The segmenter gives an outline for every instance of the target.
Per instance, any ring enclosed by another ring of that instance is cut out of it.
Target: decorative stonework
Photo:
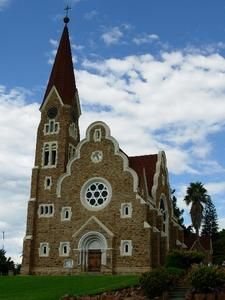
[[[107,205],[111,199],[112,193],[112,189],[110,184],[106,179],[102,178],[93,178],[89,180],[83,185],[83,186],[81,190],[81,201],[85,208],[89,210],[94,211],[100,210],[107,206]]]
[[[101,162],[103,158],[103,154],[102,151],[94,151],[93,153],[92,151],[91,158],[91,159],[93,163],[97,163]]]

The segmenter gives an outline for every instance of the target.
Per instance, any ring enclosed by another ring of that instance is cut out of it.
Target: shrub
[[[217,267],[200,266],[196,267],[196,265],[191,271],[188,277],[189,280],[192,286],[196,292],[210,292],[219,289],[223,288],[223,287],[225,283],[225,272]]]
[[[174,268],[157,268],[150,272],[145,273],[141,276],[140,280],[140,284],[143,289],[145,293],[150,299],[159,296],[170,288],[177,283],[180,278],[184,275],[184,271],[180,269]]]
[[[153,271],[145,273],[141,276],[140,280],[140,284],[143,289],[145,293],[150,299],[156,297],[156,296],[160,296],[163,292],[167,290],[168,286],[167,279],[168,281],[168,275],[165,270],[166,269],[154,269]]]
[[[185,271],[184,270],[179,268],[170,267],[165,269],[168,277],[167,281],[168,283],[168,287],[170,287],[176,285],[180,279],[184,277],[185,273]]]
[[[166,266],[169,267],[173,267],[183,269],[188,269],[190,268],[192,264],[198,264],[202,262],[204,258],[204,254],[200,252],[194,251],[174,250],[167,255],[166,262]]]

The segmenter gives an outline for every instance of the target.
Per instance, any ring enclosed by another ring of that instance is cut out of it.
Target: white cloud
[[[90,71],[80,71],[77,76],[80,93],[84,104],[99,105],[107,105],[111,108],[111,112],[104,112],[104,118],[111,120],[123,115],[122,123],[116,122],[120,128],[129,128],[131,119],[134,128],[142,129],[143,137],[145,141],[145,147],[141,147],[143,152],[147,152],[148,148],[155,148],[156,151],[162,148],[166,150],[169,157],[170,170],[175,173],[184,172],[195,173],[212,171],[224,173],[224,169],[215,161],[209,158],[213,148],[209,136],[223,130],[225,115],[224,87],[225,83],[225,59],[219,55],[213,55],[205,56],[197,54],[189,54],[180,52],[163,52],[160,59],[149,55],[131,56],[120,59],[111,59],[95,62],[85,60],[82,66]],[[139,150],[135,145],[129,149],[132,153]],[[153,140],[154,147],[148,145],[148,140]]]
[[[155,42],[159,40],[159,36],[155,34],[144,34],[144,35],[137,37],[133,38],[133,42],[138,45],[149,43]]]
[[[26,104],[25,100],[27,96],[24,90],[19,89],[15,89],[8,91],[2,86],[0,86],[0,137],[1,141],[0,148],[0,191],[1,189],[0,198],[0,231],[5,231],[5,249],[17,262],[20,258],[22,246],[22,239],[25,233],[26,216],[25,218],[27,202],[29,195],[31,169],[33,165],[35,144],[35,131],[39,117],[37,104]]]
[[[105,43],[105,44],[109,46],[110,45],[119,43],[119,42],[123,36],[123,33],[119,27],[114,27],[112,28],[106,32],[102,34],[101,38],[102,38]]]
[[[84,49],[84,46],[82,45],[78,45],[73,43],[72,46],[71,44],[72,49],[80,51]]]
[[[4,9],[4,7],[5,9],[7,5],[8,6],[10,4],[11,0],[0,0],[0,11]]]
[[[221,182],[209,182],[205,184],[207,190],[210,195],[223,194],[224,196],[225,188],[225,181]]]
[[[91,20],[95,17],[96,17],[98,13],[96,10],[92,10],[88,12],[84,15],[85,20],[86,19],[87,20]]]

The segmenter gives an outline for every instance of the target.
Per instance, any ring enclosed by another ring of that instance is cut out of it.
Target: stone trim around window
[[[59,122],[56,122],[54,119],[50,119],[44,126],[44,135],[48,135],[57,134],[59,133]]]
[[[50,248],[49,247],[49,243],[45,242],[41,242],[43,243],[40,243],[39,250],[39,257],[48,257],[49,255]]]
[[[120,251],[120,255],[123,256],[132,256],[132,252],[133,248],[132,244],[132,240],[121,240]]]
[[[57,156],[58,143],[55,141],[51,141],[53,142],[46,142],[43,144],[42,155],[42,167],[45,168],[52,168],[56,167],[57,163],[58,154]]]
[[[101,129],[99,128],[97,129],[95,129],[94,134],[94,142],[98,142],[101,141],[102,135]]]
[[[77,140],[78,134],[77,128],[75,123],[74,122],[70,124],[69,129],[69,136],[75,139],[76,140]]]
[[[40,218],[43,217],[53,217],[54,213],[54,205],[52,204],[41,204],[40,206],[39,204],[38,214]]]
[[[72,212],[71,207],[62,207],[61,214],[61,221],[70,221],[72,216]]]
[[[90,179],[84,183],[81,189],[80,196],[81,202],[85,208],[91,211],[97,211],[102,209],[106,207],[110,201],[112,196],[112,189],[110,183],[105,179],[101,177],[95,177]]]
[[[70,242],[60,242],[59,251],[59,256],[68,257],[70,252]]]
[[[44,189],[47,190],[51,190],[52,184],[52,177],[50,176],[46,176],[44,182]]]
[[[121,218],[131,218],[132,216],[132,211],[133,211],[132,207],[132,203],[121,203],[120,214]]]

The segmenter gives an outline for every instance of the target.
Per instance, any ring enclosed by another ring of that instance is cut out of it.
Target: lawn
[[[80,275],[78,276],[15,276],[10,277],[4,276],[0,277],[0,299],[3,300],[59,300],[61,296],[66,294],[77,295],[94,294],[109,290],[135,285],[138,283],[138,276],[106,275]]]

